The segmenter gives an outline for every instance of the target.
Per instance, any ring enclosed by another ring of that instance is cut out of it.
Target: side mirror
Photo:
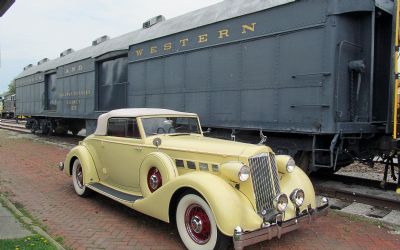
[[[157,147],[158,148],[161,144],[162,142],[160,138],[155,138],[153,141],[153,145]]]

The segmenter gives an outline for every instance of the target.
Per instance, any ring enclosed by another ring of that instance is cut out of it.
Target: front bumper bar
[[[270,224],[264,227],[254,231],[248,232],[238,232],[236,229],[233,238],[234,246],[235,250],[241,250],[245,247],[251,245],[277,237],[280,238],[282,234],[290,232],[297,229],[305,224],[310,224],[319,217],[327,215],[329,206],[329,202],[325,202],[327,203],[315,209],[313,209],[310,207],[294,218],[286,221],[279,221],[279,218],[276,223]]]

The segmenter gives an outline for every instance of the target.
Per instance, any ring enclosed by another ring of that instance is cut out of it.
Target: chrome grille
[[[249,165],[250,165],[253,187],[255,194],[256,201],[257,211],[260,215],[262,210],[267,209],[265,210],[273,209],[273,200],[280,192],[279,182],[276,164],[274,155],[271,153],[263,153],[250,158],[249,159]]]

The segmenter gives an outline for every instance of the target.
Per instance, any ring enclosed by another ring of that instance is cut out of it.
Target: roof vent
[[[31,64],[28,65],[24,67],[24,71],[34,66]]]
[[[154,17],[150,19],[143,23],[143,29],[145,29],[149,28],[154,25],[166,20],[164,16],[163,15],[159,15],[159,16]]]
[[[40,65],[50,60],[48,58],[44,58],[42,59],[36,63],[38,64],[36,65]]]
[[[60,57],[63,57],[67,55],[72,53],[73,52],[75,51],[71,48],[68,49],[60,53]]]
[[[92,46],[95,46],[110,39],[110,37],[106,35],[105,35],[103,36],[102,36],[93,41],[92,42]]]

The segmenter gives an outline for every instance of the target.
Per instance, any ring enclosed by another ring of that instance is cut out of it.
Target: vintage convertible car
[[[64,163],[60,163],[60,169],[72,178],[74,189],[79,196],[86,196],[93,190],[143,213],[166,222],[175,221],[182,241],[188,249],[224,249],[233,241],[235,249],[242,249],[246,246],[275,237],[296,229],[302,224],[312,222],[314,218],[327,213],[328,200],[323,198],[317,203],[313,187],[308,177],[301,169],[296,167],[292,158],[288,156],[275,155],[268,146],[248,144],[205,137],[196,114],[160,109],[119,109],[100,115],[95,133],[86,138],[69,152]]]

